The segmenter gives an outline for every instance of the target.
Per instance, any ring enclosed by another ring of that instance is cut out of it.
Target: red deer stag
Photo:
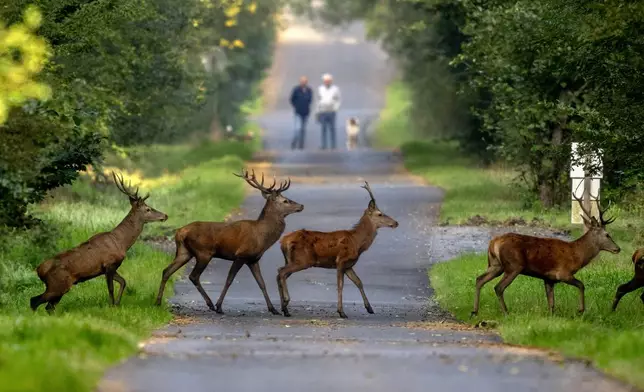
[[[281,239],[281,248],[286,264],[278,270],[277,280],[281,301],[281,309],[286,317],[291,316],[287,307],[290,301],[286,281],[293,273],[313,267],[337,269],[337,288],[338,296],[337,311],[342,318],[348,318],[343,310],[342,294],[345,274],[358,288],[362,296],[365,308],[370,314],[374,313],[364,291],[362,282],[353,269],[361,254],[370,248],[375,238],[378,229],[382,227],[397,228],[398,222],[381,212],[377,206],[374,196],[367,182],[361,187],[367,190],[371,199],[359,222],[350,230],[344,230],[329,232],[310,231],[302,229],[288,234]]]
[[[46,291],[42,294],[31,298],[30,302],[31,308],[35,311],[42,303],[47,303],[46,309],[51,313],[64,294],[70,290],[73,285],[89,280],[104,274],[106,277],[109,296],[111,305],[119,304],[127,282],[117,271],[125,258],[128,250],[136,241],[143,229],[145,222],[166,221],[167,215],[148,206],[145,202],[149,194],[142,198],[138,196],[138,188],[133,192],[124,185],[123,177],[112,173],[117,188],[129,198],[131,209],[125,218],[113,231],[96,234],[87,241],[70,250],[59,254],[37,266],[38,277],[46,284]],[[114,279],[121,285],[115,301],[114,294]]]
[[[624,295],[636,290],[639,288],[644,287],[644,247],[636,250],[632,256],[632,261],[634,265],[634,277],[628,282],[619,286],[617,289],[614,301],[612,307],[612,311],[615,311],[621,299]],[[640,297],[644,304],[644,291]]]
[[[279,187],[275,189],[275,179],[270,187],[264,187],[264,175],[259,182],[253,172],[244,171],[235,175],[246,180],[248,184],[259,191],[266,200],[264,207],[257,220],[241,220],[230,223],[218,222],[193,222],[177,230],[175,235],[176,253],[174,261],[163,271],[161,283],[155,305],[160,305],[166,283],[170,276],[195,256],[196,264],[189,277],[211,310],[222,313],[222,304],[225,296],[236,275],[243,265],[247,265],[264,295],[269,311],[274,314],[280,314],[273,306],[267,293],[259,265],[259,261],[263,255],[281,236],[285,228],[285,217],[290,214],[303,211],[302,205],[281,195],[290,187],[290,179],[281,183]],[[232,261],[225,285],[215,306],[200,283],[200,277],[212,258],[217,258]]]
[[[476,289],[472,316],[477,315],[479,307],[480,290],[486,283],[503,274],[504,276],[494,289],[499,300],[502,311],[507,315],[508,313],[503,294],[505,290],[514,280],[520,274],[541,279],[544,281],[546,295],[550,312],[554,312],[554,284],[560,282],[577,287],[580,293],[579,306],[579,313],[585,312],[584,284],[574,277],[575,273],[587,265],[603,250],[616,254],[620,252],[620,248],[613,240],[604,227],[613,222],[614,218],[605,220],[603,215],[608,208],[602,210],[599,204],[599,221],[584,208],[582,200],[574,196],[580,205],[583,212],[582,217],[585,225],[588,230],[583,236],[572,242],[568,242],[558,239],[537,237],[513,233],[503,234],[492,239],[489,244],[488,251],[488,270],[476,278]]]

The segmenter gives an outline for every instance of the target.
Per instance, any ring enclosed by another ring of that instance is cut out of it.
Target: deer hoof
[[[370,314],[374,314],[374,312],[371,306],[370,305],[366,307],[367,312]]]
[[[476,317],[478,315],[478,311],[472,311],[470,314],[470,318]]]
[[[281,315],[281,313],[274,308],[269,308],[269,312],[273,314],[274,315]]]
[[[283,313],[284,316],[287,317],[291,317],[291,315],[289,311],[287,310],[289,309],[282,309]]]
[[[223,314],[224,313],[221,306],[212,307],[212,305],[210,305],[209,308],[213,311],[214,311],[219,314]]]
[[[341,318],[346,319],[349,317],[342,311],[338,311],[339,314]]]

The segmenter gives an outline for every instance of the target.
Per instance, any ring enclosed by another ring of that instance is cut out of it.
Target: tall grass
[[[43,226],[30,231],[5,231],[0,250],[0,391],[87,391],[93,389],[105,368],[136,350],[137,342],[155,328],[170,320],[171,316],[167,306],[157,307],[153,305],[162,271],[171,260],[171,256],[156,250],[139,240],[130,250],[119,272],[128,282],[120,307],[109,307],[105,279],[98,278],[73,287],[57,306],[55,315],[49,317],[42,307],[34,314],[29,308],[29,297],[43,292],[44,286],[34,272],[34,268],[43,261],[61,251],[79,244],[98,232],[110,230],[122,220],[129,210],[127,198],[110,185],[101,190],[85,179],[81,179],[70,186],[53,193],[53,199],[33,210],[44,222]],[[114,155],[107,158],[108,168],[123,171],[126,177],[141,186],[141,193],[151,192],[148,204],[168,214],[170,219],[164,223],[149,223],[141,236],[171,233],[173,229],[199,219],[220,220],[243,200],[245,184],[230,173],[239,170],[257,144],[224,142],[214,144],[139,147],[123,150],[121,156]],[[172,291],[166,290],[166,299]]]
[[[430,283],[440,304],[466,323],[478,323],[481,319],[498,321],[500,334],[506,342],[557,349],[567,355],[588,358],[598,367],[644,388],[644,373],[640,370],[644,354],[644,311],[639,292],[626,295],[614,314],[610,309],[617,286],[629,280],[634,272],[630,257],[636,247],[644,245],[644,215],[641,209],[614,207],[612,212],[618,216],[618,220],[607,228],[622,250],[618,256],[604,252],[591,264],[576,275],[586,286],[586,314],[577,316],[578,292],[576,288],[560,284],[555,287],[555,316],[548,315],[543,281],[521,276],[507,289],[505,297],[510,313],[509,318],[502,315],[493,288],[498,279],[488,283],[482,290],[479,317],[469,318],[473,303],[475,277],[486,271],[486,254],[468,254],[448,262],[435,265],[429,272]],[[546,211],[533,207],[527,208],[522,201],[521,192],[513,182],[514,172],[503,167],[483,168],[461,153],[456,144],[432,141],[408,141],[409,134],[404,119],[382,123],[378,133],[386,142],[391,135],[408,133],[402,147],[406,166],[411,172],[423,177],[429,183],[442,188],[446,191],[440,219],[451,223],[466,223],[471,216],[480,215],[490,220],[502,221],[510,217],[521,217],[528,221],[536,217],[555,227],[570,229],[574,237],[581,235],[580,227],[571,225],[569,209]],[[397,92],[389,96],[395,109],[405,104],[395,101],[404,95]]]

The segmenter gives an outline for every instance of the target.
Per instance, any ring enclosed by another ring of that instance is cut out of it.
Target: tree
[[[5,124],[0,127],[3,144],[0,148],[0,224],[23,226],[34,222],[27,214],[27,205],[41,200],[49,189],[72,182],[88,164],[99,164],[107,146],[181,141],[189,133],[206,132],[210,125],[217,128],[221,123],[237,125],[243,120],[242,103],[255,93],[257,84],[270,63],[275,35],[275,15],[281,5],[280,0],[268,0],[260,3],[250,0],[14,0],[0,8],[0,18],[16,29],[28,4],[33,3],[43,11],[37,41],[23,41],[33,50],[41,50],[32,42],[48,43],[50,56],[40,74],[38,87],[51,86],[52,96],[45,101],[30,100],[38,90],[28,83],[13,88],[9,96],[13,108]],[[214,52],[225,55],[226,63],[209,68],[204,66],[204,59]],[[3,59],[33,61],[30,56],[14,58],[15,53],[2,51]],[[15,78],[23,70],[13,67],[10,75]],[[0,77],[7,75],[2,62],[0,66]],[[17,88],[24,92],[22,96],[16,95]]]

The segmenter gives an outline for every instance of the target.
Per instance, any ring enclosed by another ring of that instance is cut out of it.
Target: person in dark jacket
[[[310,107],[313,95],[312,90],[308,85],[308,80],[306,76],[301,76],[299,85],[293,88],[290,99],[290,102],[294,109],[295,115],[295,125],[294,134],[291,145],[291,150],[296,148],[303,149],[304,145],[307,121],[310,113]]]

